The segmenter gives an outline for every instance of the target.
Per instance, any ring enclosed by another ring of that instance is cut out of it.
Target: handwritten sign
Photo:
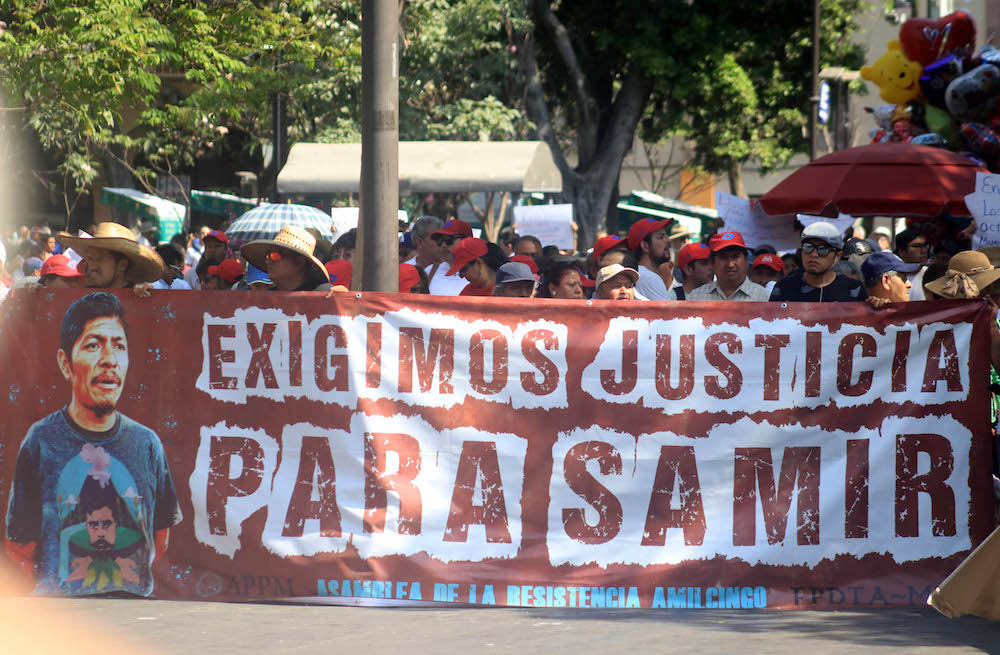
[[[977,222],[979,228],[973,238],[973,248],[995,245],[1000,245],[1000,175],[978,171],[976,179],[975,191],[971,194],[965,196],[966,205]]]
[[[571,204],[553,204],[551,205],[523,206],[513,206],[514,218],[517,230],[520,235],[531,235],[537,237],[543,246],[554,245],[561,249],[575,249],[575,239],[572,228],[573,217]]]
[[[729,231],[740,232],[748,248],[755,248],[765,244],[770,245],[780,252],[793,251],[799,247],[799,234],[795,227],[793,218],[789,215],[770,216],[764,212],[760,205],[751,205],[750,200],[716,190],[716,208],[724,223],[718,232]]]

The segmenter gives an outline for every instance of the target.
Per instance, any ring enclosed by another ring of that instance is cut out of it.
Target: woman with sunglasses
[[[467,296],[492,296],[498,269],[509,260],[498,245],[473,237],[461,240],[455,247],[453,263],[446,275],[451,276],[457,274],[468,282],[467,286],[458,295]]]
[[[244,257],[250,264],[265,272],[272,282],[275,290],[286,291],[329,291],[332,287],[329,281],[329,274],[325,267],[314,255],[316,239],[304,229],[293,226],[284,226],[274,239],[257,240],[245,244],[241,250]]]
[[[803,268],[783,278],[775,284],[770,297],[770,301],[795,302],[855,302],[864,301],[869,295],[861,282],[832,270],[835,263],[840,260],[843,247],[843,236],[837,227],[824,221],[819,221],[808,226],[802,231],[800,251]]]

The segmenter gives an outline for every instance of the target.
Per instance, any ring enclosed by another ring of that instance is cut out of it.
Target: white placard
[[[802,214],[796,214],[797,220],[805,227],[818,222],[826,222],[835,226],[843,235],[847,229],[853,226],[857,219],[854,217],[846,214],[840,213],[837,218],[832,218]]]
[[[965,203],[978,224],[978,229],[973,238],[973,247],[978,249],[985,246],[1000,245],[1000,175],[982,172],[977,172],[974,192],[965,196]]]
[[[715,197],[717,210],[724,223],[717,232],[735,231],[741,234],[748,248],[754,248],[765,244],[770,245],[780,252],[793,251],[798,248],[800,242],[799,234],[794,225],[794,220],[791,215],[770,216],[763,211],[759,204],[751,205],[750,200],[716,190]]]
[[[523,206],[514,206],[513,211],[516,228],[519,235],[531,235],[537,237],[543,246],[554,245],[561,249],[575,249],[575,239],[571,225],[573,220],[572,204],[553,204],[551,205]]]
[[[358,227],[359,217],[359,207],[336,207],[331,209],[333,236],[333,242],[347,231]],[[399,221],[407,222],[408,218],[407,212],[403,210],[398,210],[397,215]]]

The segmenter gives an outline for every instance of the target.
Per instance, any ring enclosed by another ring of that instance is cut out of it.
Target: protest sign
[[[358,227],[359,217],[359,207],[333,207],[331,211],[333,230],[333,239],[334,241],[350,229],[354,229]],[[407,222],[408,216],[406,210],[397,210],[398,221]]]
[[[796,218],[803,227],[807,227],[812,224],[818,222],[826,222],[833,225],[843,234],[849,228],[853,226],[857,219],[854,217],[846,214],[840,213],[837,218],[831,218],[820,216],[816,216],[804,214],[796,214]]]
[[[992,529],[991,440],[987,425],[988,308],[980,302],[908,303],[877,314],[862,304],[677,302],[667,316],[659,303],[546,301],[369,294],[158,292],[145,300],[121,291],[126,325],[113,315],[109,295],[57,290],[33,295],[15,291],[0,307],[0,507],[7,507],[7,553],[38,553],[38,587],[51,593],[88,594],[125,590],[160,598],[233,600],[291,598],[320,602],[425,601],[535,607],[746,608],[878,607],[919,604]],[[81,420],[99,415],[112,423],[112,436],[83,432]]]
[[[978,228],[973,238],[974,242],[973,247],[978,248],[987,246],[1000,245],[1000,175],[984,172],[977,172],[976,177],[975,191],[971,194],[965,196],[965,202],[977,223]]]
[[[571,204],[550,204],[552,205],[513,206],[514,221],[519,235],[531,235],[537,237],[543,245],[554,245],[561,249],[575,249],[575,236],[572,229],[573,214]]]
[[[765,244],[771,245],[780,252],[795,251],[799,245],[799,236],[794,224],[794,220],[790,215],[772,216],[767,215],[760,206],[747,199],[722,192],[715,191],[716,209],[724,222],[717,232],[734,231],[741,233],[747,246],[752,249]]]

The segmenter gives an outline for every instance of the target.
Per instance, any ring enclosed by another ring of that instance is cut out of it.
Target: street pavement
[[[4,625],[4,618],[26,613],[41,618],[38,623],[73,640],[74,629],[83,632],[82,642],[119,646],[107,652],[156,653],[167,655],[201,652],[217,655],[260,653],[338,653],[349,649],[375,653],[438,654],[470,649],[475,652],[518,653],[688,653],[708,649],[717,654],[737,653],[818,654],[827,653],[1000,653],[1000,624],[973,617],[947,619],[929,608],[854,611],[618,610],[487,609],[422,607],[370,607],[158,601],[128,598],[48,599],[0,598],[0,631],[16,629],[35,631],[20,619],[16,626]],[[33,652],[51,652],[46,645],[35,644]]]

